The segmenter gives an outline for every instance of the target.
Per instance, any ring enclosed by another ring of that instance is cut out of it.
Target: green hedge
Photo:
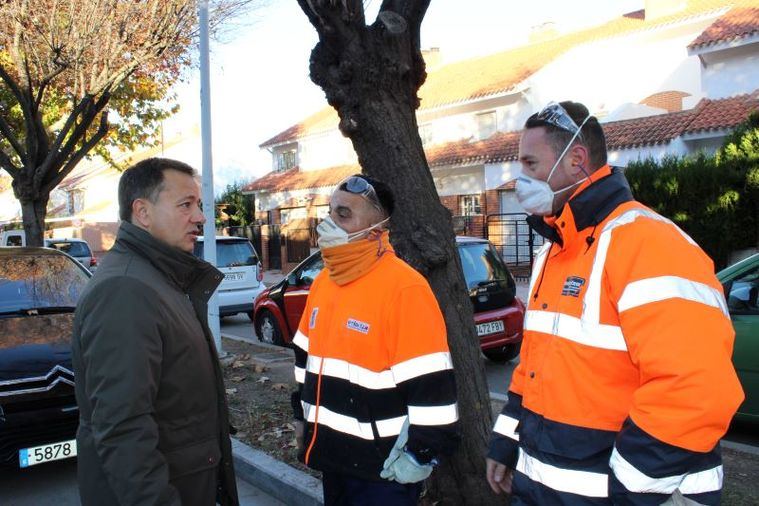
[[[727,138],[715,155],[700,154],[684,157],[667,157],[659,161],[651,159],[631,163],[625,171],[636,199],[674,221],[699,244],[714,260],[717,270],[725,266],[732,251],[759,246],[759,113],[754,113]]]

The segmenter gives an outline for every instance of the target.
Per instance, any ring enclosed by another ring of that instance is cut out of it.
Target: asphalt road
[[[0,469],[0,505],[5,506],[76,506],[80,505],[78,489],[76,479],[76,459],[69,459],[35,466],[24,469]],[[238,481],[238,489],[241,506],[283,506],[283,503],[269,496],[245,482]]]

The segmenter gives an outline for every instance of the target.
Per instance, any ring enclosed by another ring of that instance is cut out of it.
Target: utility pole
[[[208,0],[201,0],[198,7],[200,44],[200,78],[201,122],[202,156],[202,199],[204,203],[204,215],[206,219],[203,230],[204,242],[204,259],[213,265],[217,266],[215,230],[215,208],[213,178],[210,91],[209,50],[209,23]],[[208,309],[208,323],[213,336],[217,351],[221,356],[222,352],[220,329],[220,323],[217,292],[215,292],[209,300]]]

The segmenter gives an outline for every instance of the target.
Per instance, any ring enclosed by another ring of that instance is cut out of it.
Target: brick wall
[[[670,90],[653,94],[641,101],[641,103],[649,106],[664,109],[670,112],[675,112],[682,111],[682,99],[690,95],[691,94],[679,91]]]

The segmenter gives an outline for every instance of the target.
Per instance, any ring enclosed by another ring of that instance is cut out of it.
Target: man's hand
[[[486,462],[486,476],[488,483],[493,491],[497,494],[504,493],[509,494],[511,493],[513,470],[508,468],[505,465],[487,457]]]
[[[296,443],[298,452],[301,453],[305,448],[305,439],[304,441],[305,433],[305,422],[301,420],[295,420],[294,422]]]

